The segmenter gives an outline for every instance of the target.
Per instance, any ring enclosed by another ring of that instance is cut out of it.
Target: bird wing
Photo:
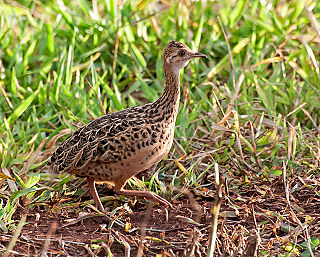
[[[56,150],[52,155],[47,165],[54,173],[62,173],[67,170],[72,173],[74,171],[85,168],[90,163],[97,161],[110,162],[116,162],[120,154],[121,154],[124,141],[133,136],[132,130],[136,129],[145,125],[144,122],[145,118],[143,110],[140,105],[119,112],[107,114],[92,121],[80,128],[67,138]]]

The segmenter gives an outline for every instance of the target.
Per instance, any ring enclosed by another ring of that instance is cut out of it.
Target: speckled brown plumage
[[[159,99],[152,103],[123,110],[118,112],[107,114],[92,121],[80,128],[65,140],[52,155],[47,164],[50,169],[56,173],[68,172],[81,177],[87,177],[89,188],[94,198],[97,208],[102,211],[103,207],[100,201],[95,188],[95,181],[108,181],[114,184],[114,191],[119,194],[143,196],[157,202],[168,204],[170,203],[152,192],[144,191],[123,190],[124,185],[131,177],[157,163],[168,154],[173,141],[175,121],[177,116],[180,96],[180,71],[191,59],[199,57],[206,57],[205,55],[191,51],[186,45],[176,41],[171,41],[166,47],[163,54],[163,65],[166,82],[163,93]]]

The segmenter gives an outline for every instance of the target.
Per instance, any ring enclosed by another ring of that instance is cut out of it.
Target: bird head
[[[179,72],[180,70],[188,64],[191,59],[198,58],[207,58],[207,56],[201,53],[195,52],[191,50],[188,46],[180,42],[176,41],[172,41],[167,44],[167,45],[164,50],[163,56],[163,60],[164,66],[171,66],[174,70]]]

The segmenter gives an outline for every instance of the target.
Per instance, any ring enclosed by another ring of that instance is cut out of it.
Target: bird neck
[[[168,66],[164,65],[164,73],[166,81],[165,84],[164,90],[160,98],[153,103],[153,107],[158,110],[159,113],[163,113],[164,117],[163,118],[167,120],[170,118],[174,118],[169,120],[175,122],[178,110],[179,103],[180,99],[180,69],[177,69],[171,66]]]
[[[165,87],[162,96],[165,97],[166,101],[170,102],[173,104],[177,102],[178,103],[179,103],[180,93],[180,69],[176,69],[173,67],[164,65],[164,70],[165,80],[166,78]]]

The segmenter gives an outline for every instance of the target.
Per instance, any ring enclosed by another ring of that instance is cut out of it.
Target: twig
[[[286,165],[284,161],[283,162],[283,181],[285,189],[287,203],[290,210],[290,212],[293,218],[301,228],[301,230],[305,231],[305,238],[307,245],[307,247],[310,253],[311,257],[314,257],[310,243],[310,238],[309,233],[307,229],[308,225],[303,225],[298,218],[293,210],[290,203],[289,188],[286,181]]]
[[[320,126],[318,127],[316,123],[313,119],[309,113],[310,112],[307,112],[304,108],[300,109],[304,112],[311,121],[313,125],[317,131],[320,137]]]
[[[251,130],[252,142],[254,151],[253,152],[255,160],[259,168],[260,171],[261,169],[261,165],[258,157],[257,156],[256,148],[255,135],[253,125],[251,121],[249,122]]]
[[[45,241],[47,240],[53,242],[58,242],[62,239],[48,238],[50,239],[46,238],[32,238],[32,240],[37,241]],[[66,240],[64,240],[64,243],[70,244],[74,244],[83,246],[87,244],[86,243],[74,241]]]
[[[234,69],[233,68],[232,55],[230,46],[228,40],[227,36],[224,29],[221,21],[219,16],[217,16],[217,18],[219,22],[220,26],[226,41],[229,57],[230,66],[232,74],[232,81],[234,88],[236,88],[235,77]]]
[[[200,247],[198,246],[201,246],[200,242],[199,242],[202,236],[201,231],[195,227],[190,232],[190,236],[187,240],[186,245],[184,252],[184,256],[186,257],[190,257],[201,256],[201,254],[199,250]]]
[[[223,179],[220,179],[219,172],[218,164],[216,162],[215,167],[215,177],[216,187],[217,185],[215,204],[213,208],[213,221],[211,229],[210,237],[210,241],[208,253],[207,257],[213,257],[214,255],[215,247],[215,243],[217,236],[218,217],[221,205],[222,199],[222,191]]]
[[[258,256],[258,252],[261,241],[260,235],[256,229],[252,229],[249,234],[249,236],[247,240],[247,244],[244,255],[242,256],[247,257],[256,257]]]
[[[96,92],[87,78],[85,78],[88,84],[95,94],[98,101],[101,109],[104,114],[106,114],[106,110],[104,108],[99,96],[98,96],[97,92]]]
[[[117,62],[116,63],[118,53],[119,41],[119,37],[118,32],[117,30],[116,35],[114,49],[113,61],[112,66],[112,75],[110,81],[110,88],[112,87],[114,79],[115,73],[116,64]]]
[[[119,232],[120,231],[115,231],[112,229],[111,231],[114,233],[115,237],[116,240],[125,247],[125,255],[123,256],[128,257],[130,257],[131,248],[129,243],[127,242],[128,238],[124,235]]]
[[[72,115],[75,119],[76,120],[80,123],[82,123],[82,121],[81,121],[75,116],[71,110],[66,107],[63,106],[58,103],[57,104],[58,106],[65,109],[66,110]]]
[[[231,111],[234,105],[234,103],[238,96],[240,89],[245,77],[244,74],[245,69],[246,69],[249,58],[248,55],[242,68],[242,71],[238,79],[237,84],[235,81],[235,74],[233,66],[232,55],[232,54],[229,42],[221,21],[219,17],[219,15],[217,18],[226,41],[229,57],[230,66],[232,74],[232,81],[234,89],[234,92],[232,96],[228,105],[227,111],[225,112],[224,117],[220,120],[219,125],[221,125],[225,123],[228,119],[231,113]],[[212,137],[214,132],[215,134],[215,130],[214,129],[211,134]]]
[[[26,222],[27,216],[27,215],[28,214],[24,213],[21,218],[18,224],[14,234],[7,248],[7,249],[4,254],[3,257],[8,257],[13,249],[19,236],[20,236],[22,229]]]
[[[88,107],[86,107],[88,113],[91,117],[90,116],[90,120],[94,120],[95,118],[94,114],[90,111]]]
[[[244,79],[244,72],[246,68],[249,59],[248,54],[242,69],[242,71],[238,79],[237,84],[235,81],[235,72],[233,66],[232,58],[232,54],[227,36],[225,32],[219,16],[217,16],[222,31],[226,41],[229,57],[230,66],[232,74],[232,81],[234,89],[234,92],[232,97],[228,105],[228,107],[225,116],[222,120],[224,120],[224,118],[229,116],[235,101],[238,96],[241,86],[242,83]],[[221,125],[222,123],[220,122],[219,124]]]
[[[141,228],[141,237],[138,249],[137,256],[138,257],[142,257],[143,255],[143,248],[144,250],[143,241],[145,240],[146,234],[146,229],[148,221],[150,218],[151,213],[152,205],[153,204],[149,203],[145,215]]]
[[[105,216],[101,214],[87,214],[89,215],[85,215],[72,220],[73,221],[68,222],[60,227],[59,226],[58,230],[66,227],[69,226],[76,224],[79,222],[89,218],[100,217]],[[109,220],[111,219],[110,217]]]
[[[309,149],[313,154],[315,158],[316,158],[319,163],[320,161],[320,157],[309,144],[309,143],[305,141],[303,137],[298,133],[297,132],[293,126],[288,121],[288,124],[290,127],[299,138]]]
[[[190,224],[202,226],[202,224],[199,224],[200,221],[203,214],[203,210],[201,207],[201,206],[196,200],[193,194],[188,188],[184,187],[182,188],[174,187],[174,189],[176,189],[179,193],[172,199],[177,199],[179,196],[184,194],[188,196],[190,203],[190,204],[195,211],[195,219],[196,223],[192,223]],[[197,184],[196,188],[195,187],[194,190],[197,191],[196,189],[197,187],[203,187],[197,183],[194,184]],[[178,215],[175,217],[180,218],[182,217]]]
[[[4,95],[5,99],[7,102],[9,106],[13,111],[14,109],[14,108],[8,96],[7,95],[5,90],[2,86],[2,84],[0,84],[0,88],[3,95]]]
[[[247,163],[246,163],[244,159],[241,158],[241,156],[239,157],[231,146],[229,146],[229,148],[235,156],[237,159],[238,160],[243,164],[249,169],[254,172],[256,172],[256,170]],[[238,167],[241,171],[240,166],[240,165],[238,165]],[[239,163],[238,161],[237,163]]]
[[[304,3],[305,9],[307,13],[309,19],[319,38],[320,40],[320,29],[316,20],[313,14],[309,8],[309,7],[306,2],[307,1],[303,1]]]
[[[36,158],[39,154],[41,149],[48,139],[48,137],[46,137],[40,144],[36,150],[32,155],[32,156],[27,159],[27,162],[25,162],[21,171],[19,175],[21,176],[22,174],[26,174],[30,168],[32,164],[36,159]]]
[[[113,88],[114,77],[116,76],[115,73],[116,66],[117,62],[117,58],[119,45],[119,15],[116,16],[116,22],[115,20],[116,26],[116,32],[114,48],[114,52],[112,66],[112,72],[110,81],[109,86],[110,84],[110,88]]]
[[[256,219],[255,214],[254,206],[252,206],[251,211],[253,219],[255,225],[255,229],[250,230],[248,239],[247,240],[247,245],[245,249],[245,253],[244,256],[249,257],[257,257],[258,255],[259,247],[261,243],[261,238],[259,234],[259,231]]]
[[[300,109],[304,107],[307,103],[302,103],[304,104],[301,104],[296,108],[286,115],[285,118],[289,117],[291,115],[296,112]]]
[[[48,232],[43,248],[41,252],[41,255],[39,256],[43,257],[47,256],[47,251],[50,244],[50,239],[52,235],[53,234],[54,234],[57,228],[57,223],[55,220],[51,225]]]
[[[233,95],[228,106],[227,113],[234,105],[234,103],[236,99],[238,96],[241,86],[242,82],[243,82],[245,77],[244,74],[245,69],[246,71],[247,65],[250,57],[248,54],[243,65],[241,73],[239,77],[236,85],[235,88]]]
[[[165,6],[159,10],[156,11],[147,16],[135,21],[132,23],[126,26],[129,26],[136,25],[136,24],[145,20],[158,14],[162,12],[170,7],[170,5],[167,5]],[[133,12],[132,17],[135,17],[135,13],[134,14]]]

